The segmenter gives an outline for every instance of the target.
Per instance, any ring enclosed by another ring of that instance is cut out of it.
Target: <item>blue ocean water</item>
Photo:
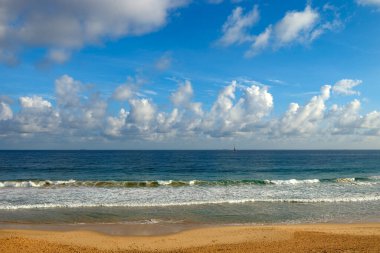
[[[0,222],[75,223],[108,222],[120,223],[131,222],[243,223],[346,222],[380,220],[380,151],[242,151],[220,150],[216,151],[0,151]]]

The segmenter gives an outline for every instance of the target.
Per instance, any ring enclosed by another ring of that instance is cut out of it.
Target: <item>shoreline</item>
[[[0,231],[6,230],[45,231],[65,232],[82,231],[93,232],[105,235],[106,236],[160,236],[169,235],[189,230],[195,229],[215,227],[220,227],[220,225],[191,223],[169,223],[164,222],[152,223],[134,223],[129,223],[75,223],[69,224],[49,223],[45,224],[31,223],[0,223]],[[221,225],[224,226],[231,226],[229,225]]]
[[[152,223],[126,222],[114,223],[110,222],[100,223],[26,223],[22,222],[18,223],[12,222],[0,222],[0,231],[39,231],[68,232],[82,231],[98,233],[107,236],[115,236],[130,237],[140,236],[144,237],[165,236],[172,235],[191,230],[197,230],[201,229],[239,227],[244,228],[250,227],[251,228],[286,228],[309,227],[344,226],[363,226],[371,225],[380,226],[380,222],[377,218],[376,220],[356,221],[349,222],[345,221],[319,222],[304,223],[306,222],[297,223],[218,223],[168,222],[158,222],[152,221]]]
[[[246,252],[254,249],[258,252],[308,252],[314,249],[318,252],[351,252],[380,252],[380,223],[368,223],[334,224],[328,223],[324,224],[268,225],[238,225],[191,228],[178,232],[162,235],[115,235],[86,230],[69,230],[65,231],[49,230],[9,229],[0,228],[0,252],[8,253],[19,252],[20,247],[26,249],[21,252],[73,252],[77,251],[84,252],[134,252],[139,251],[178,252],[217,252],[221,251]]]

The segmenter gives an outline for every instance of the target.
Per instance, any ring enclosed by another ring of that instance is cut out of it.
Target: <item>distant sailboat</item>
[[[233,152],[236,152],[237,151],[235,146],[234,144]]]

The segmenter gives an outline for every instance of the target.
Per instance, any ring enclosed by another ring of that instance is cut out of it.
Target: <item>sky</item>
[[[231,149],[235,144],[238,149],[380,149],[380,144],[380,25],[380,0],[317,1],[183,0],[82,0],[0,0],[0,149]]]

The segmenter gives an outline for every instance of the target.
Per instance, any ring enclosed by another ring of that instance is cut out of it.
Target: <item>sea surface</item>
[[[0,151],[0,223],[49,223],[80,224],[95,223],[150,224],[154,223],[203,224],[247,224],[338,222],[363,222],[380,221],[380,151],[247,151],[239,150],[235,152],[228,150],[206,151]]]

